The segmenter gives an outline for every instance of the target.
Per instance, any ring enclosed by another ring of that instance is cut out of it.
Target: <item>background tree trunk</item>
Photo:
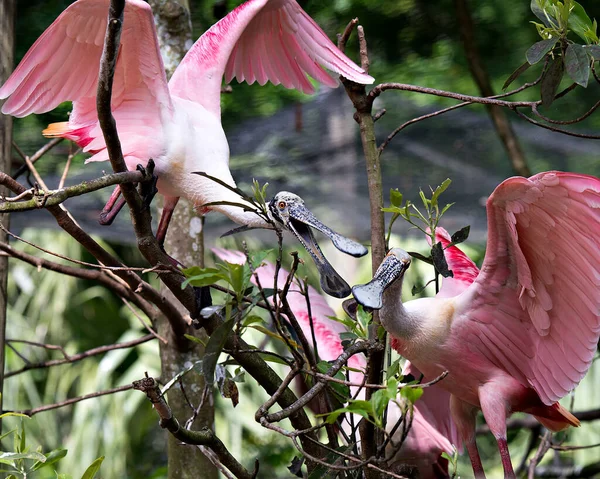
[[[475,37],[472,17],[468,5],[468,0],[455,0],[459,30],[470,70],[482,96],[491,96],[495,95],[489,76],[479,54]],[[488,111],[497,132],[506,150],[513,169],[516,174],[527,177],[532,176],[521,147],[503,108],[498,106],[486,105]]]
[[[14,58],[14,23],[16,7],[16,0],[0,0],[0,38],[0,84],[4,83],[12,71]],[[2,396],[4,379],[5,359],[4,349],[5,343],[7,300],[8,258],[0,255],[0,410],[2,410]],[[0,115],[0,170],[4,172],[10,172],[11,164],[12,117],[5,115]],[[0,214],[0,222],[8,228],[9,214]],[[0,232],[0,242],[7,243],[8,239],[6,233]],[[1,187],[0,195],[6,195],[7,191]]]
[[[170,78],[183,57],[193,43],[189,4],[187,0],[151,0],[156,23],[161,52],[168,78]],[[186,266],[199,265],[203,264],[203,252],[202,222],[188,202],[181,199],[173,215],[165,244],[166,251]],[[168,478],[173,479],[217,479],[219,474],[213,465],[197,447],[183,445],[169,433],[168,438]],[[158,327],[160,334],[169,338],[169,345],[161,344],[160,349],[163,379],[168,380],[192,363],[201,359],[204,354],[204,347],[183,338],[175,339],[170,333],[170,326],[166,320],[162,320]],[[183,424],[193,413],[188,401],[195,406],[200,405],[204,386],[204,378],[194,371],[184,376],[181,384],[174,387],[168,394],[168,401],[174,415]],[[214,429],[214,410],[213,395],[209,394],[193,424],[193,429],[198,429],[204,426]],[[189,332],[206,341],[207,337],[203,330]],[[161,288],[164,295],[172,294],[163,284]],[[181,305],[181,310],[185,315],[187,311]],[[181,385],[185,391],[185,397],[182,392]]]

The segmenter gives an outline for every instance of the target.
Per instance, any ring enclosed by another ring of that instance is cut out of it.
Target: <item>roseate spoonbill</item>
[[[453,444],[458,444],[458,436],[450,415],[450,394],[436,385],[426,388],[423,395],[414,406],[412,427],[399,452],[391,459],[393,465],[402,464],[417,466],[422,479],[448,477],[447,461],[440,456],[443,451],[453,455]],[[330,361],[337,359],[344,352],[339,334],[347,331],[344,325],[331,319],[336,314],[322,296],[310,285],[308,291],[314,333],[320,359]],[[306,299],[296,284],[292,284],[289,290],[287,299],[291,309],[308,341],[312,343],[311,319],[308,311]],[[361,385],[366,367],[366,358],[361,354],[350,357],[348,364],[352,369],[349,373],[350,382]],[[275,275],[275,266],[267,262],[255,270],[262,287],[272,287]],[[221,259],[230,263],[243,264],[246,260],[244,253],[213,247],[214,254]],[[392,428],[401,416],[401,410],[393,401],[388,408],[388,427]],[[407,361],[402,374],[410,374],[418,378],[422,374]],[[281,267],[277,281],[278,288],[283,288],[289,273]],[[356,394],[358,387],[350,386],[352,397]],[[358,393],[360,399],[364,398],[364,389]],[[395,434],[395,439],[400,440],[401,431]],[[253,275],[252,282],[256,281]]]
[[[189,199],[199,211],[217,210],[238,223],[252,227],[264,227],[268,224],[253,212],[251,207],[247,210],[227,203],[244,203],[237,194],[219,184],[192,172],[202,171],[220,179],[228,185],[235,186],[229,167],[229,148],[220,122],[220,91],[223,78],[264,84],[268,81],[308,93],[315,91],[305,74],[330,87],[338,84],[322,69],[321,65],[358,83],[370,84],[374,80],[338,50],[319,27],[294,0],[250,0],[238,7],[203,34],[186,55],[168,84],[160,54],[151,7],[142,0],[126,0],[119,58],[116,65],[112,106],[126,163],[131,169],[153,157],[158,177],[158,189],[165,197],[164,211],[156,234],[162,245],[174,207],[181,196]],[[45,136],[69,138],[94,155],[86,161],[106,161],[108,156],[96,112],[95,100],[100,58],[106,27],[109,0],[80,0],[70,5],[38,39],[0,90],[0,99],[8,98],[2,109],[3,113],[19,117],[51,110],[64,101],[73,101],[73,109],[68,122],[51,124],[44,132]],[[115,190],[104,211],[109,223],[124,202],[117,203],[119,191]],[[311,256],[322,256],[321,252],[310,248]]]
[[[555,432],[580,422],[557,402],[578,384],[591,364],[600,334],[600,179],[585,175],[559,172],[544,172],[527,179],[520,177],[510,178],[497,187],[487,201],[488,223],[488,245],[482,269],[476,280],[458,296],[417,299],[403,304],[401,300],[402,277],[410,262],[410,256],[398,248],[389,252],[370,283],[353,287],[353,293],[358,302],[369,308],[380,309],[381,323],[395,339],[398,350],[430,378],[446,370],[450,375],[438,384],[450,392],[452,415],[468,451],[476,477],[485,477],[475,440],[475,412],[480,407],[487,423],[497,440],[506,477],[514,478],[506,437],[506,417],[515,411],[531,413],[546,427]]]
[[[337,49],[325,34],[294,0],[250,0],[238,7],[203,34],[186,55],[167,84],[150,6],[142,0],[127,0],[120,52],[116,68],[112,106],[128,167],[133,168],[153,157],[159,177],[158,189],[166,198],[166,218],[181,195],[191,200],[197,208],[216,201],[240,202],[239,196],[206,178],[189,175],[195,171],[204,171],[235,187],[228,165],[229,150],[220,120],[220,91],[223,77],[262,84],[268,81],[308,93],[315,91],[305,74],[331,87],[338,83],[321,69],[322,65],[358,83],[370,84],[374,80]],[[0,99],[8,98],[2,109],[3,113],[19,117],[50,111],[64,101],[73,101],[73,110],[68,122],[52,124],[44,133],[48,136],[64,137],[75,141],[94,156],[86,161],[106,161],[108,157],[96,115],[95,94],[109,0],[80,0],[70,5],[38,39],[0,90]],[[227,205],[216,205],[209,208],[222,212],[238,223],[262,226],[262,222],[251,212]]]

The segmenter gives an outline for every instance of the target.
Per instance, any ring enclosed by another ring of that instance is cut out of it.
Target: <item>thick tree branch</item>
[[[12,198],[0,198],[0,213],[5,212],[17,212],[28,211],[50,206],[59,205],[69,198],[99,190],[108,186],[126,183],[136,183],[150,180],[151,176],[142,171],[127,171],[127,172],[111,174],[93,180],[85,181],[79,184],[56,190],[45,191],[41,191],[33,189],[28,190],[24,193],[32,199],[25,201],[16,201]]]
[[[155,379],[148,377],[133,383],[133,388],[144,392],[152,403],[156,411],[160,418],[160,426],[167,429],[175,438],[184,443],[192,445],[201,445],[209,447],[217,456],[222,464],[226,466],[237,478],[244,479],[253,479],[256,475],[258,471],[258,462],[253,473],[248,472],[235,458],[211,429],[204,427],[200,430],[194,431],[182,428],[178,421],[173,415],[161,392]]]

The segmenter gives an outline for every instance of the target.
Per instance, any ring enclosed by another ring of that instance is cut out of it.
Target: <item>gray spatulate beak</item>
[[[357,257],[364,256],[368,252],[364,246],[335,232],[319,221],[305,205],[303,200],[297,195],[287,192],[280,192],[269,202],[269,212],[273,220],[295,235],[311,256],[320,273],[321,287],[325,293],[338,298],[344,298],[351,293],[350,287],[333,268],[324,256],[312,232],[311,227],[317,229],[331,239],[335,247],[345,253]]]
[[[383,293],[386,288],[403,275],[410,265],[411,261],[410,255],[405,251],[399,248],[395,248],[390,250],[377,270],[373,278],[369,283],[362,285],[357,285],[352,288],[353,295],[357,302],[367,308],[375,310],[381,309],[383,305]]]

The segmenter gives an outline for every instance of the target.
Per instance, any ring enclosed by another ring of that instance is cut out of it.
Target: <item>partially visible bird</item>
[[[338,83],[323,70],[323,66],[357,83],[368,84],[374,80],[337,49],[322,30],[301,8],[295,0],[248,0],[207,30],[191,48],[168,83],[162,62],[151,7],[143,0],[126,0],[119,56],[116,64],[112,107],[127,167],[134,170],[138,164],[145,166],[150,158],[155,161],[159,192],[165,196],[164,212],[156,236],[162,244],[174,208],[179,198],[184,196],[200,211],[217,210],[238,223],[255,227],[266,227],[266,222],[253,212],[227,203],[245,203],[232,191],[192,172],[205,172],[234,187],[235,183],[229,169],[229,147],[221,125],[220,92],[223,78],[262,84],[269,81],[310,94],[314,89],[306,74],[329,87]],[[100,58],[106,29],[109,0],[80,0],[71,4],[38,39],[0,90],[0,99],[8,98],[2,109],[3,113],[18,117],[50,111],[66,100],[74,103],[68,122],[51,124],[44,132],[45,136],[69,138],[94,155],[86,161],[107,161],[108,155],[96,112],[96,92]],[[120,206],[117,189],[104,210],[105,222],[110,222]]]
[[[441,457],[442,452],[453,454],[453,445],[459,441],[456,430],[450,416],[449,403],[450,395],[436,384],[425,389],[424,393],[414,406],[411,430],[401,448],[391,459],[392,466],[399,464],[417,466],[421,479],[448,478],[448,465],[446,460]],[[306,298],[297,285],[292,283],[287,298],[291,310],[310,344],[314,332],[319,358],[328,361],[335,360],[344,352],[339,333],[348,332],[344,325],[330,318],[335,317],[335,313],[322,296],[312,286],[308,285],[308,296],[310,304],[310,317]],[[362,383],[367,364],[364,355],[358,354],[351,357],[348,362],[350,380],[354,385]],[[273,287],[275,275],[275,266],[267,262],[255,270],[262,287]],[[242,264],[247,260],[243,253],[219,248],[211,249],[220,259],[231,263]],[[392,428],[401,417],[401,409],[392,401],[388,408],[388,429]],[[419,378],[422,374],[407,361],[403,370],[403,374]],[[277,281],[278,288],[283,288],[289,273],[281,267]],[[364,398],[364,391],[352,385],[350,389],[352,397],[358,393],[358,399]],[[394,439],[399,442],[401,434],[401,429],[395,433]],[[388,450],[393,451],[391,445]],[[253,276],[252,281],[257,282]]]
[[[446,369],[450,375],[438,384],[451,393],[452,414],[470,457],[476,477],[485,477],[475,440],[475,414],[480,407],[489,427],[497,440],[506,477],[514,478],[506,437],[506,419],[514,410],[532,414],[552,432],[579,425],[579,421],[557,402],[577,385],[590,367],[600,337],[600,179],[575,173],[543,172],[528,179],[520,177],[510,178],[497,187],[487,201],[488,223],[487,251],[481,271],[474,282],[457,296],[417,299],[403,304],[401,300],[402,278],[411,261],[407,253],[397,248],[389,252],[370,283],[353,287],[354,298],[365,307],[380,309],[381,323],[395,339],[396,348],[428,377],[435,377]]]

